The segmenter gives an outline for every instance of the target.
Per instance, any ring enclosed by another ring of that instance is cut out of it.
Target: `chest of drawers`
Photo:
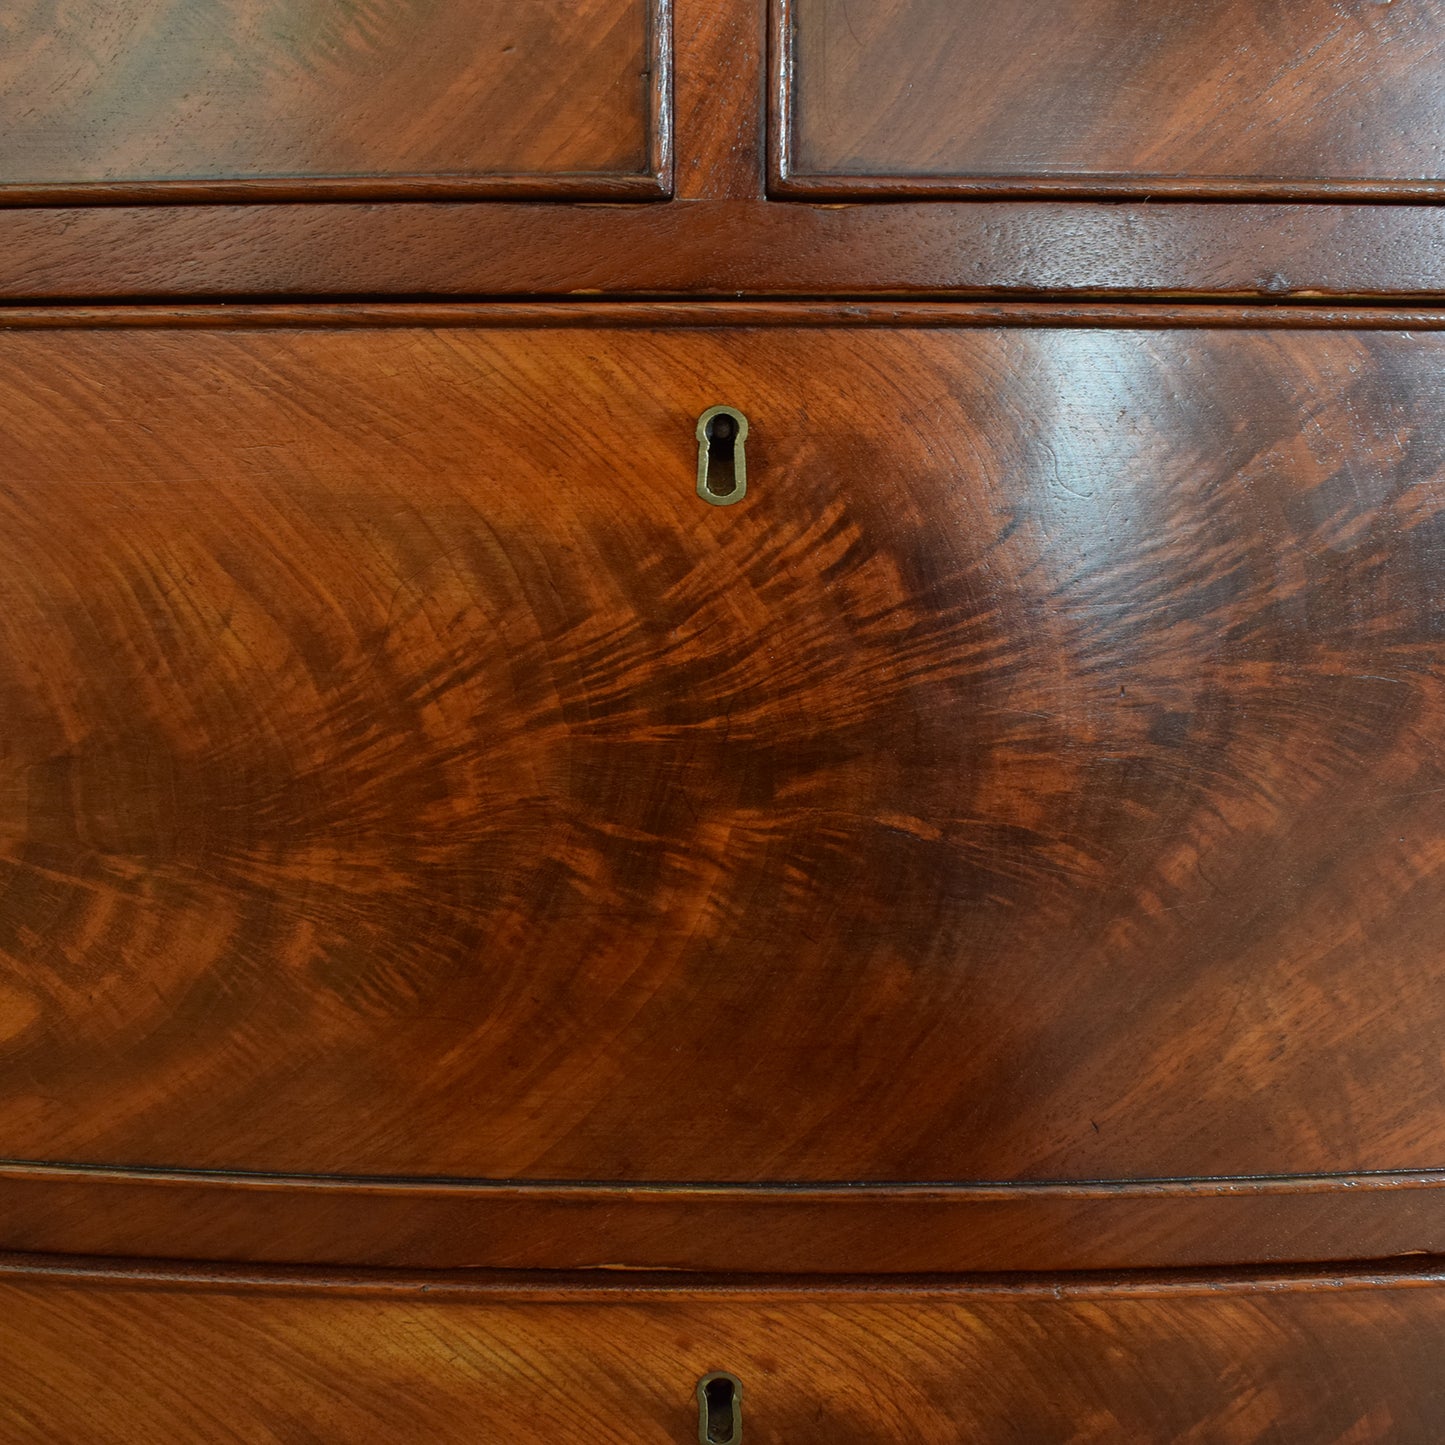
[[[803,0],[387,5],[127,3],[0,9],[0,1134],[0,1330],[8,1363],[0,1441],[935,1441],[1436,1441],[1445,1408],[1444,874],[1445,395],[1445,7],[1217,0],[1173,7]]]

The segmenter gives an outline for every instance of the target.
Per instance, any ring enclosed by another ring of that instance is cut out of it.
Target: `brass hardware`
[[[749,428],[747,418],[733,407],[719,405],[708,408],[698,419],[696,433],[699,445],[697,481],[697,495],[712,505],[730,505],[745,498],[747,485],[745,444]]]
[[[696,1390],[699,1407],[699,1445],[740,1445],[742,1438],[742,1420],[741,1416],[742,1386],[736,1376],[724,1371],[715,1371],[699,1379]]]

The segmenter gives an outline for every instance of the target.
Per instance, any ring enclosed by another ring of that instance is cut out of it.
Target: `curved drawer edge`
[[[379,1179],[120,1169],[14,1163],[0,1165],[0,1249],[21,1252],[284,1264],[441,1269],[616,1269],[818,1274],[1099,1270],[1290,1264],[1445,1254],[1445,1175],[1432,1171],[1331,1176],[1059,1184],[917,1185],[783,1185],[591,1184]]]
[[[1437,1360],[1445,1335],[1445,1277],[1435,1270],[1204,1276],[1192,1282],[1154,1277],[895,1287],[880,1281],[780,1287],[618,1282],[604,1289],[566,1282],[435,1282],[417,1274],[388,1278],[183,1270],[149,1262],[0,1261],[0,1342],[8,1367],[0,1440],[301,1439],[327,1445],[492,1439],[565,1445],[612,1439],[664,1445],[698,1438],[697,1381],[722,1369],[741,1383],[741,1423],[748,1442],[988,1441],[1097,1439],[1252,1441],[1284,1426],[1295,1440],[1436,1442],[1445,1391]]]

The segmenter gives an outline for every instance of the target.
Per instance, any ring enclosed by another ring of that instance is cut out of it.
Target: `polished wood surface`
[[[1445,341],[1434,333],[1003,328],[260,329],[15,330],[4,336],[0,691],[9,725],[1,785],[8,1039],[0,1145],[10,1158],[259,1171],[583,1181],[1005,1181],[1429,1169],[1442,1165],[1438,848],[1444,706],[1435,663]],[[713,510],[693,495],[694,418],[722,399],[751,419],[747,503]]]
[[[504,195],[644,198],[661,195],[667,180],[667,5],[656,0],[440,0],[436,3],[313,4],[298,0],[77,0],[60,7],[21,0],[0,15],[0,203],[81,201]]]
[[[1441,1172],[1102,1184],[745,1186],[498,1184],[0,1164],[0,1249],[271,1264],[310,1263],[444,1269],[745,1271],[815,1277],[840,1271],[881,1276],[933,1271],[1081,1270],[1284,1264],[1445,1254],[1445,1178]]]
[[[674,126],[677,160],[674,195],[689,199],[761,199],[765,190],[767,0],[677,0],[673,7]]]
[[[851,329],[985,327],[1043,329],[1172,330],[1202,328],[1214,330],[1437,331],[1445,328],[1445,307],[1354,304],[1234,304],[1097,301],[823,300],[651,301],[591,300],[585,302],[545,300],[522,302],[409,301],[196,304],[183,302],[137,305],[79,304],[12,305],[0,313],[0,332],[21,330],[180,329],[425,329],[714,330],[725,326]]]
[[[779,19],[775,190],[820,195],[935,193],[1196,195],[1293,197],[1346,194],[1392,198],[1445,196],[1445,5],[1439,0],[1395,4],[1373,0],[1196,0],[1175,4],[1138,4],[1128,0],[864,0],[773,0]]]
[[[683,1445],[698,1438],[694,1383],[711,1370],[728,1369],[743,1383],[743,1440],[751,1445],[957,1445],[1205,1441],[1231,1445],[1278,1439],[1321,1445],[1436,1445],[1445,1404],[1445,1281],[1437,1271],[1287,1276],[926,1284],[882,1290],[847,1282],[809,1289],[618,1282],[610,1288],[365,1276],[258,1277],[16,1261],[0,1270],[0,1344],[8,1364],[0,1430],[5,1445],[64,1439],[103,1445],[162,1440],[303,1441],[335,1445],[537,1440],[559,1445],[612,1441]]]
[[[1413,298],[1435,305],[1445,293],[1445,209],[1425,206],[920,202],[837,205],[703,199],[634,206],[386,204],[0,208],[0,297],[9,300],[302,297],[630,297],[849,296],[1210,298],[1240,302]]]
[[[1179,331],[1199,327],[1222,331],[1440,331],[1445,328],[1445,309],[1437,306],[1315,305],[1225,305],[1207,302],[1047,301],[823,301],[798,298],[767,301],[506,301],[233,302],[222,305],[174,302],[135,306],[93,305],[13,305],[0,312],[0,331],[102,331],[107,328],[218,331],[242,327],[259,331],[413,329],[483,331],[631,331],[771,327],[826,327],[830,329],[1002,327],[1126,331]]]
[[[406,4],[23,1],[0,14],[0,1243],[0,1442],[695,1441],[699,1375],[729,1369],[743,1379],[747,1442],[1437,1442],[1445,1231],[1442,914],[1445,273],[1441,0],[1202,0],[1152,7],[1093,0],[603,0]],[[722,402],[749,416],[747,500],[719,510],[694,494],[697,414]]]

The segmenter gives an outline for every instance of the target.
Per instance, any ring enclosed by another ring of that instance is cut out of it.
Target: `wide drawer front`
[[[932,326],[532,327],[479,310],[464,324],[303,325],[292,313],[242,315],[230,323],[13,328],[0,335],[0,923],[7,1044],[0,1070],[0,1156],[77,1164],[443,1180],[991,1183],[1433,1169],[1445,1162],[1441,677],[1445,337],[1423,331]],[[748,417],[746,498],[714,507],[697,496],[697,417],[718,402]]]
[[[693,1445],[700,1437],[720,1445],[954,1445],[958,1442],[1252,1442],[1267,1438],[1435,1445],[1445,1404],[1445,1280],[1436,1273],[1273,1278],[1215,1277],[879,1289],[852,1282],[805,1291],[747,1286],[461,1284],[441,1278],[245,1278],[17,1261],[0,1272],[0,1341],[7,1363],[0,1441],[302,1441],[339,1445],[504,1441],[511,1445],[594,1445],[594,1441]],[[701,1417],[696,1385],[717,1372],[734,1377]],[[725,1389],[741,1390],[736,1424]]]

